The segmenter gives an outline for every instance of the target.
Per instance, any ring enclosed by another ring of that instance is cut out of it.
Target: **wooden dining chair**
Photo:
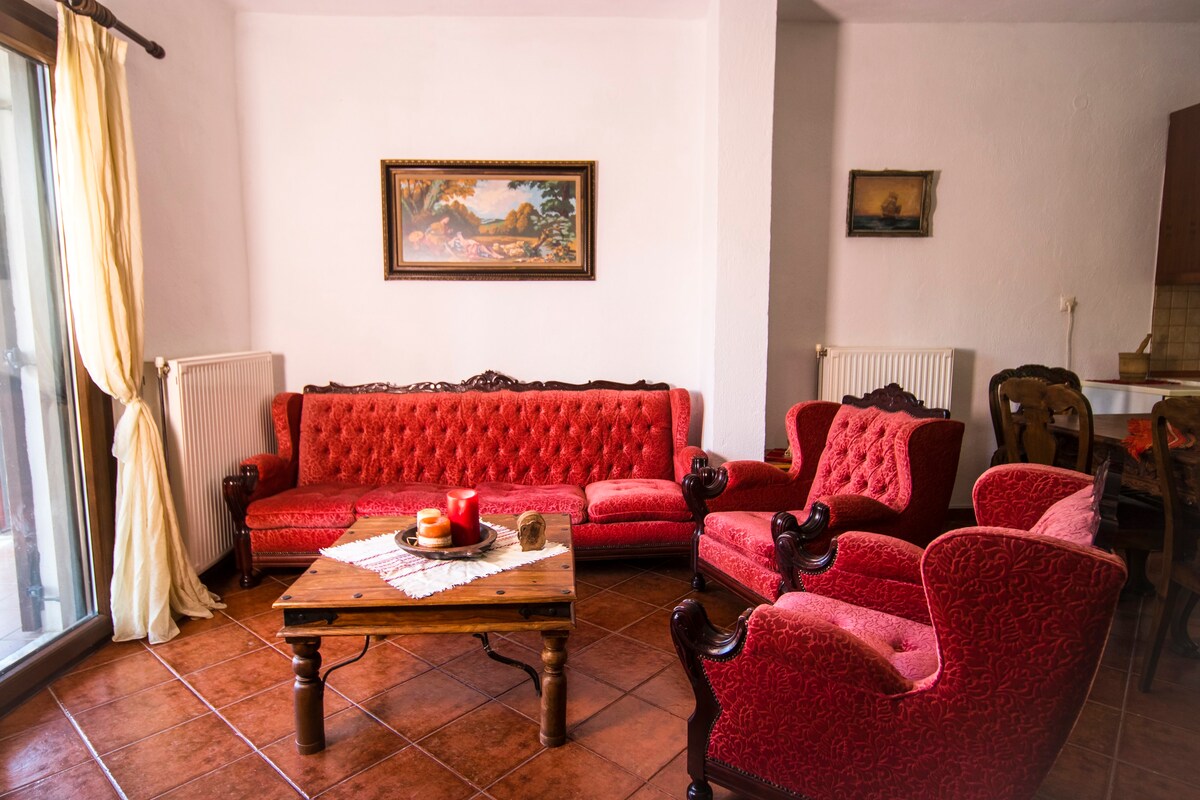
[[[1066,368],[1045,366],[1040,364],[1026,364],[1018,367],[1005,369],[993,375],[990,380],[988,389],[989,409],[997,448],[994,452],[991,461],[991,466],[1009,462],[1006,456],[1000,405],[997,392],[999,386],[1005,381],[1011,378],[1038,378],[1050,384],[1065,384],[1078,391],[1082,391],[1081,382],[1077,374]]]
[[[1012,377],[997,385],[995,395],[1002,424],[1003,456],[1008,463],[1031,463],[1069,467],[1089,474],[1093,473],[1093,415],[1090,403],[1082,391],[1064,383],[1052,383],[1038,377]],[[1110,546],[1124,550],[1128,564],[1128,591],[1145,596],[1153,595],[1154,587],[1146,576],[1148,553],[1162,549],[1163,533],[1162,512],[1155,506],[1123,496],[1117,508],[1118,526]],[[1062,443],[1050,428],[1055,418],[1072,414],[1078,418],[1077,450],[1072,460],[1069,452],[1058,453]]]
[[[1090,403],[1080,390],[1064,383],[1052,383],[1037,377],[1012,377],[1000,383],[995,390],[995,398],[1000,413],[1004,463],[1031,463],[1055,465],[1059,444],[1050,427],[1057,415],[1077,415],[1079,422],[1079,444],[1073,468],[1078,471],[1091,473],[1093,464],[1093,416]]]
[[[1150,639],[1139,685],[1141,692],[1149,692],[1168,629],[1172,629],[1173,649],[1195,656],[1198,649],[1187,634],[1188,619],[1200,593],[1200,554],[1197,547],[1200,530],[1200,516],[1195,509],[1182,503],[1180,483],[1182,472],[1177,466],[1175,455],[1169,445],[1168,424],[1181,436],[1194,440],[1200,432],[1200,397],[1180,397],[1161,400],[1152,408],[1152,430],[1155,464],[1163,498],[1165,517],[1165,532],[1163,546],[1163,565],[1157,588],[1157,597]],[[1185,591],[1189,596],[1181,613],[1175,613],[1175,607]]]

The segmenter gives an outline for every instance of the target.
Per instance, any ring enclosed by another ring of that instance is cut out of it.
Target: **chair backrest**
[[[1003,457],[1006,463],[1033,463],[1054,465],[1059,444],[1050,428],[1057,415],[1074,414],[1079,421],[1078,450],[1074,466],[1077,471],[1091,472],[1093,455],[1092,414],[1090,403],[1080,390],[1063,383],[1049,383],[1042,379],[1030,377],[1014,377],[1003,381],[995,390],[995,399],[999,407],[1002,435]]]
[[[933,408],[926,408],[924,402],[911,393],[906,391],[897,383],[893,382],[881,388],[876,389],[860,397],[845,395],[842,400],[842,404],[863,408],[877,408],[892,412],[901,411],[918,418],[927,418],[948,419],[950,415],[949,409]]]
[[[1187,564],[1200,577],[1200,558],[1197,546],[1198,527],[1195,523],[1195,510],[1189,512],[1182,501],[1179,482],[1184,471],[1177,462],[1176,452],[1171,447],[1169,424],[1176,434],[1196,440],[1200,433],[1200,398],[1194,397],[1160,399],[1152,408],[1152,430],[1155,464],[1164,505],[1164,564]]]
[[[1001,463],[1008,463],[1003,456],[1004,444],[1000,405],[997,394],[998,387],[1005,381],[1011,378],[1028,377],[1039,378],[1048,383],[1056,384],[1061,383],[1081,391],[1082,387],[1079,377],[1073,372],[1065,368],[1044,366],[1039,364],[1026,364],[1018,367],[1002,370],[991,377],[988,389],[989,409],[997,447],[997,451],[992,460],[992,466]]]

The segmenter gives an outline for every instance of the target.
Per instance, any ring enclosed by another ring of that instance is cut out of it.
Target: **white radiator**
[[[275,389],[271,352],[249,352],[166,360],[160,371],[162,397],[164,401],[164,437],[169,475],[182,531],[192,565],[198,573],[210,568],[232,548],[234,527],[223,497],[222,479],[237,472],[239,461],[252,455],[274,451],[270,408]]]
[[[860,396],[891,383],[896,383],[925,403],[925,407],[949,409],[951,402],[954,350],[947,348],[823,347],[817,344],[818,370],[818,399],[839,402],[846,395]]]

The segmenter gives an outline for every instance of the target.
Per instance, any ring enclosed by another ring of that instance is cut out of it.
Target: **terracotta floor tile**
[[[503,664],[491,658],[481,648],[463,655],[442,665],[441,669],[448,674],[493,697],[504,693],[523,681],[531,681],[529,675],[519,667]],[[496,636],[490,640],[494,651],[501,655],[527,664],[540,674],[542,667],[540,652],[536,652]]]
[[[283,626],[283,611],[273,609],[264,613],[239,619],[238,623],[247,628],[269,645],[273,646],[283,641],[276,635]],[[322,648],[328,643],[323,639]],[[350,637],[326,637],[329,639]]]
[[[296,790],[272,767],[260,756],[252,753],[187,783],[161,796],[165,800],[244,800],[249,797],[258,800],[293,800],[299,796]]]
[[[628,800],[670,800],[683,796],[679,794],[671,795],[660,790],[651,785],[647,784],[632,795]]]
[[[493,701],[466,714],[419,742],[419,746],[456,772],[480,787],[485,787],[542,749],[538,739],[539,725],[501,704]]]
[[[1101,800],[1107,796],[1110,774],[1113,763],[1112,758],[1067,743],[1039,789],[1037,797],[1047,800],[1081,800],[1086,797]]]
[[[321,794],[321,800],[371,800],[387,798],[387,800],[462,800],[483,796],[476,794],[475,789],[417,748],[409,747]]]
[[[686,720],[695,709],[695,694],[689,679],[679,663],[666,668],[660,673],[633,690],[634,695],[673,714]]]
[[[1131,687],[1126,700],[1126,711],[1159,721],[1172,724],[1192,731],[1193,736],[1200,736],[1200,690],[1185,687],[1169,683],[1156,677],[1150,693],[1143,693],[1135,686]]]
[[[579,561],[576,565],[576,576],[577,582],[584,582],[600,588],[607,588],[642,573],[642,569],[627,562],[621,561]]]
[[[658,558],[638,560],[638,565],[647,571],[687,583],[690,587],[693,574],[690,555],[682,555],[678,556],[666,556]]]
[[[576,669],[624,690],[628,691],[670,665],[677,662],[677,657],[630,639],[618,635],[611,636],[592,646],[570,661]]]
[[[111,783],[95,761],[90,760],[28,785],[10,794],[5,795],[5,800],[97,800],[115,800],[118,796]]]
[[[248,747],[217,715],[209,714],[102,756],[102,760],[130,800],[154,797],[242,757],[250,751]]]
[[[284,739],[260,751],[297,786],[309,796],[315,795],[406,747],[406,741],[357,708],[351,707],[330,717],[326,722],[326,749],[313,755],[298,755],[292,739]]]
[[[691,778],[687,771],[687,754],[686,749],[681,752],[651,778],[650,783],[673,798],[679,798],[686,797],[687,790],[691,782]]]
[[[610,588],[613,591],[656,606],[672,606],[691,591],[690,583],[650,572],[644,572]]]
[[[576,613],[578,618],[611,631],[617,631],[658,610],[653,606],[612,591],[606,591],[585,600],[576,603]]]
[[[236,620],[265,613],[272,610],[272,605],[282,594],[286,593],[286,588],[275,582],[264,582],[258,587],[231,595],[223,599],[227,607],[222,610],[224,614]]]
[[[1200,737],[1182,728],[1127,712],[1124,719],[1117,755],[1119,760],[1183,781],[1196,781],[1196,766],[1200,761]]]
[[[146,651],[146,646],[142,640],[115,642],[109,641],[102,645],[71,668],[68,673],[88,669],[141,653]]]
[[[599,797],[608,800],[624,800],[641,787],[643,782],[638,778],[572,742],[562,746],[544,750],[534,758],[487,789],[487,793],[498,800],[594,800]]]
[[[1164,646],[1154,677],[1154,687],[1160,680],[1186,688],[1200,691],[1200,659],[1184,657],[1170,651],[1169,646]],[[1142,664],[1145,658],[1144,641],[1139,643],[1131,671],[1137,676],[1142,675]],[[1135,678],[1135,687],[1132,691],[1137,691],[1136,684],[1139,679]],[[1141,637],[1144,639],[1149,636],[1148,632]]]
[[[578,727],[573,734],[574,741],[644,779],[648,780],[680,753],[686,745],[686,722],[675,716],[634,696],[626,696],[606,708]]]
[[[1128,673],[1111,667],[1102,666],[1099,670],[1089,694],[1089,700],[1107,705],[1114,708],[1121,709],[1125,701],[1125,693],[1128,682]]]
[[[51,689],[69,712],[76,713],[95,706],[136,692],[174,678],[171,672],[151,653],[146,651],[82,671],[69,674],[51,684]]]
[[[1092,702],[1085,702],[1084,707],[1068,739],[1071,744],[1084,747],[1107,756],[1114,756],[1121,719],[1120,712],[1107,706]]]
[[[328,685],[352,700],[357,702],[377,694],[429,670],[430,666],[426,662],[391,644],[385,642],[369,649],[363,659],[339,669],[328,677]]]
[[[274,648],[266,647],[190,674],[185,680],[214,707],[221,708],[285,681],[291,682],[294,678],[290,661]]]
[[[577,601],[585,599],[604,590],[603,588],[577,580],[576,583],[576,597]]]
[[[330,636],[322,638],[319,650],[322,661],[321,669],[323,671],[336,664],[359,656],[362,651],[365,641],[365,637],[359,636]],[[293,656],[293,649],[290,643],[282,639],[275,639],[273,647],[283,654],[290,660]],[[367,647],[372,648],[385,644],[382,640],[372,640]]]
[[[0,742],[0,794],[23,786],[90,760],[90,754],[69,720],[64,717],[54,721],[28,729],[22,735],[10,737]]]
[[[177,637],[171,640],[173,642],[211,631],[233,623],[232,619],[219,610],[214,610],[212,618],[185,618],[176,621],[180,631]]]
[[[289,681],[222,708],[221,714],[256,747],[262,748],[284,737],[293,736],[295,730],[293,684]],[[345,709],[351,704],[335,691],[328,689],[324,693],[324,708],[326,717]]]
[[[567,683],[567,724],[569,730],[580,724],[621,697],[623,692],[569,667],[566,671]],[[497,698],[499,701],[523,714],[540,725],[540,699],[535,693],[530,683],[524,683]]]
[[[470,651],[481,647],[479,641],[467,634],[413,634],[391,638],[391,642],[410,652],[434,665],[440,665]]]
[[[32,727],[56,721],[64,718],[62,710],[58,702],[47,689],[42,689],[27,700],[0,719],[0,739],[23,732]]]
[[[75,715],[75,720],[98,754],[103,754],[210,712],[208,708],[182,683],[176,680],[161,684]]]
[[[1200,782],[1194,779],[1189,784],[1124,763],[1117,763],[1112,800],[1179,800],[1200,798]]]
[[[674,644],[670,631],[671,612],[661,609],[623,629],[621,634],[670,653],[675,654]]]
[[[152,651],[166,662],[182,676],[215,664],[261,648],[264,644],[256,635],[238,625],[231,624],[218,627],[200,634],[153,646]]]
[[[612,635],[610,631],[595,625],[577,619],[575,629],[571,631],[567,644],[568,658],[607,636]],[[524,631],[506,634],[505,638],[514,641],[539,654],[539,660],[542,647],[542,638],[540,633],[535,631]]]
[[[424,736],[488,701],[487,696],[436,670],[430,670],[362,703],[365,709],[408,739],[415,740]]]

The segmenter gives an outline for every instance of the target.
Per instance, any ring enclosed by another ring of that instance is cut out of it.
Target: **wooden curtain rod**
[[[144,48],[149,54],[158,59],[165,58],[165,51],[162,46],[155,42],[146,38],[120,21],[110,9],[96,0],[57,0],[74,13],[91,18],[98,24],[106,28],[114,28],[131,40]]]

